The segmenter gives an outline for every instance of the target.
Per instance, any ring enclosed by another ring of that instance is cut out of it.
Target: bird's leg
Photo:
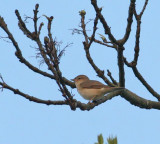
[[[90,99],[88,103],[94,102],[94,97],[95,99],[96,95]]]

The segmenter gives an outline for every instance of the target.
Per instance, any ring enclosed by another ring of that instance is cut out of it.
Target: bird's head
[[[84,75],[79,75],[73,79],[70,79],[75,82],[76,86],[79,85],[84,82],[90,79],[86,76]]]

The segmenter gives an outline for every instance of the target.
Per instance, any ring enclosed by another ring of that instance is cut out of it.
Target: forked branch
[[[99,8],[97,4],[97,0],[91,0],[91,4],[92,4],[96,13],[93,25],[93,29],[92,33],[89,37],[86,30],[85,16],[86,12],[84,10],[80,11],[81,21],[81,29],[83,29],[79,31],[83,34],[85,42],[83,42],[84,48],[86,54],[86,58],[97,74],[100,77],[110,86],[118,86],[125,87],[125,78],[124,63],[130,68],[132,69],[134,74],[139,80],[147,89],[150,93],[160,101],[160,96],[146,81],[140,73],[137,68],[139,54],[140,48],[141,20],[143,14],[145,10],[149,0],[145,0],[144,6],[139,14],[137,14],[135,4],[135,0],[130,0],[130,4],[128,12],[127,24],[125,33],[122,39],[118,40],[114,37],[108,24],[106,20],[102,14],[102,8]],[[145,99],[126,89],[110,93],[102,98],[102,99],[95,102],[91,102],[87,104],[82,103],[74,99],[73,98],[73,94],[68,90],[67,85],[75,89],[75,84],[68,80],[67,78],[63,77],[63,74],[60,68],[60,59],[64,52],[64,50],[58,51],[56,45],[56,41],[53,39],[51,27],[52,27],[53,16],[49,17],[44,15],[48,21],[47,29],[48,31],[48,35],[44,37],[44,44],[40,39],[41,30],[44,25],[42,21],[38,26],[38,21],[39,19],[38,14],[38,10],[39,6],[38,3],[33,11],[34,15],[32,19],[34,24],[34,30],[32,33],[27,27],[25,21],[23,21],[17,9],[15,12],[18,19],[18,26],[27,37],[35,42],[38,46],[38,50],[41,57],[47,66],[50,72],[48,73],[39,69],[33,65],[23,57],[22,52],[18,44],[12,34],[9,30],[6,23],[2,17],[0,17],[0,27],[6,32],[7,36],[12,43],[16,50],[15,54],[19,61],[27,66],[31,70],[44,76],[55,80],[64,99],[64,100],[55,101],[53,100],[43,100],[30,95],[23,92],[18,89],[16,89],[9,85],[3,80],[2,76],[0,76],[0,82],[1,90],[7,89],[33,102],[38,103],[49,105],[68,105],[73,110],[79,108],[82,110],[90,110],[99,105],[119,95],[125,99],[132,104],[141,108],[150,109],[156,109],[160,110],[160,102],[153,101]],[[105,76],[104,70],[101,70],[94,62],[90,54],[90,48],[94,42],[105,46],[110,47],[117,51],[117,58],[119,70],[119,82],[116,81],[108,69],[108,76],[110,80]],[[137,24],[136,31],[134,51],[134,57],[132,61],[128,62],[126,58],[124,57],[123,52],[125,49],[124,43],[125,44],[129,38],[131,30],[133,20],[133,16],[135,16]],[[110,41],[108,42],[105,37],[102,37],[102,41],[97,40],[95,37],[98,27],[97,28],[99,20],[102,25],[105,33],[108,37]]]

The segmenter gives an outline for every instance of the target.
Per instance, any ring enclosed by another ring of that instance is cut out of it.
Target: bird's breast
[[[105,95],[102,93],[102,89],[88,89],[84,88],[82,89],[77,89],[79,93],[84,99],[89,100],[95,100],[100,98]]]

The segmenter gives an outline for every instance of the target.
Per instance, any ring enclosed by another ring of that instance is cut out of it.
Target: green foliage
[[[118,144],[117,139],[117,137],[113,138],[114,137],[111,137],[107,138],[107,140],[108,144]]]
[[[107,140],[108,144],[118,144],[117,139],[117,137],[111,137],[107,138]],[[98,142],[94,143],[97,144],[104,144],[104,142],[102,134],[98,135]]]
[[[94,143],[97,144],[104,144],[104,142],[102,134],[98,135],[98,143]]]

